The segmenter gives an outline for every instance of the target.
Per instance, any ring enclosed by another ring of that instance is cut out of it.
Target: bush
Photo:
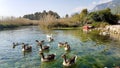
[[[117,24],[118,18],[118,16],[117,15],[113,15],[108,7],[107,9],[94,12],[91,12],[89,15],[94,21],[99,22],[108,22],[110,24]]]
[[[92,26],[97,27],[105,27],[106,25],[110,25],[106,22],[96,22],[92,23]]]

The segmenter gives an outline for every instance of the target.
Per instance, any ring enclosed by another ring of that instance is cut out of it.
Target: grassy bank
[[[86,25],[88,25],[89,23],[89,25],[97,28],[102,27],[104,28],[105,26],[111,24],[109,25],[117,24],[118,20],[119,20],[119,16],[111,13],[111,10],[108,8],[103,10],[92,12],[88,12],[88,10],[87,9],[83,9],[80,13],[73,14],[72,16],[64,18],[58,19],[53,18],[55,17],[50,16],[46,16],[46,18],[40,21],[40,25],[39,23],[40,27],[47,29],[45,28],[50,29],[59,29],[73,27],[71,28],[83,26]]]
[[[55,19],[51,19],[47,18],[50,20],[40,21],[39,20],[39,25],[41,28],[48,29],[71,29],[72,27],[72,29],[80,26],[80,24],[76,22],[74,22],[70,19],[72,18],[67,18]]]
[[[82,28],[80,27],[65,27],[61,28],[60,26],[60,28],[58,27],[56,28],[52,28],[52,30],[72,30],[77,29],[75,30],[80,29]]]
[[[11,18],[13,17],[3,20],[0,21],[0,29],[11,28],[19,27],[20,26],[34,25],[38,25],[41,27],[39,28],[48,29],[63,29],[61,30],[68,29],[78,29],[76,28],[81,27],[85,25],[86,25],[90,24],[89,25],[97,28],[102,27],[104,28],[106,25],[112,24],[110,25],[114,24],[118,24],[117,23],[120,18],[120,16],[118,15],[116,15],[112,14],[109,8],[106,8],[108,9],[92,12],[88,12],[88,10],[86,9],[84,9],[79,13],[74,14],[69,17],[70,16],[67,16],[63,18],[56,18],[56,16],[48,14],[45,15],[41,18],[37,20],[34,19],[34,16],[31,20],[23,18]],[[30,18],[32,17],[28,15]]]
[[[9,18],[11,19],[0,20],[0,30],[6,29],[15,28],[21,26],[25,26],[34,25],[38,25],[38,21],[30,20],[22,18],[15,18],[13,19]]]

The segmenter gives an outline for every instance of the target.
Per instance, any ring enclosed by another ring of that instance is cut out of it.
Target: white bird
[[[53,37],[52,33],[51,35],[46,35],[48,41],[50,42],[54,40]]]
[[[47,39],[49,38],[53,38],[53,35],[51,33],[50,35],[46,35]]]

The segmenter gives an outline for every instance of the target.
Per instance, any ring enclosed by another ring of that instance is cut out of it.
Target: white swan
[[[54,40],[53,37],[52,33],[51,35],[46,35],[48,41],[50,42]]]
[[[49,38],[53,38],[53,35],[51,33],[50,35],[46,35],[47,39]]]

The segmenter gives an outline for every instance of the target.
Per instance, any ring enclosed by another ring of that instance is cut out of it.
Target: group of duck
[[[36,43],[37,43],[38,46],[40,46],[40,50],[39,50],[39,53],[41,57],[41,60],[42,62],[50,62],[50,61],[55,60],[56,55],[55,54],[49,54],[45,56],[44,54],[44,51],[46,51],[50,49],[50,46],[49,45],[44,45],[44,42],[45,42],[44,40],[40,41],[39,40],[35,40]],[[64,66],[70,66],[72,65],[75,64],[77,58],[77,56],[74,56],[70,58],[68,60],[66,54],[63,54],[61,57],[63,58],[63,64]],[[64,42],[64,43],[60,42],[58,43],[58,47],[64,47],[64,49],[65,51],[70,51],[70,45],[68,44],[68,42]],[[32,46],[29,45],[24,43],[22,43],[22,50],[23,52],[29,52],[32,51]],[[55,41],[51,35],[47,35],[46,37],[47,37],[47,39],[49,42],[52,42]],[[15,48],[15,46],[19,45],[18,43],[13,43],[13,48]],[[44,45],[44,46],[43,45]]]

